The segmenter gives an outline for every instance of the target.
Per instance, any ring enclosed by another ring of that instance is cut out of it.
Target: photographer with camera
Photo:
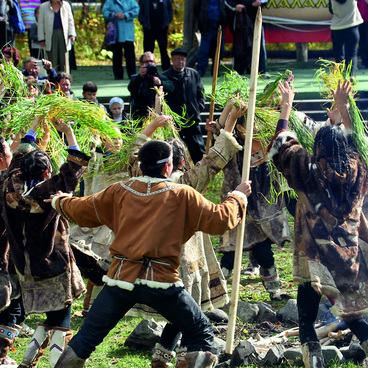
[[[156,93],[154,89],[155,86],[159,87],[163,86],[164,92],[174,92],[174,83],[166,77],[158,73],[155,60],[155,55],[151,52],[147,51],[139,58],[140,66],[139,74],[133,75],[127,89],[131,92],[131,110],[133,119],[139,119],[148,116],[148,107],[154,108],[155,102],[155,97]]]
[[[34,79],[32,83],[43,81],[45,81],[40,83],[44,85],[46,80],[50,82],[54,82],[54,78],[55,78],[57,74],[56,70],[52,68],[52,64],[49,60],[43,59],[40,60],[33,57],[29,57],[24,61],[22,73],[26,79]],[[48,76],[39,75],[41,65],[46,71]]]

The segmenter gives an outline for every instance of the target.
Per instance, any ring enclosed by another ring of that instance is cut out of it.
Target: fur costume
[[[363,200],[368,190],[367,169],[365,164],[350,142],[348,154],[350,161],[350,175],[334,171],[325,158],[315,162],[312,157],[294,138],[288,131],[281,130],[272,143],[269,155],[278,169],[286,178],[290,187],[294,189],[298,195],[294,232],[294,264],[293,268],[294,280],[299,283],[310,282],[316,291],[329,297],[333,305],[334,313],[342,317],[357,318],[361,315],[368,313],[368,270],[366,261],[361,248],[358,243],[359,230]],[[336,205],[336,200],[330,193],[329,188],[332,184],[341,185],[348,181],[350,186],[349,194],[350,202],[344,198],[340,205]]]
[[[68,161],[60,169],[60,173],[47,180],[39,183],[26,193],[25,183],[21,177],[20,167],[22,158],[28,153],[35,149],[35,145],[30,141],[23,139],[14,155],[8,171],[8,176],[4,184],[5,192],[5,204],[4,209],[7,234],[10,246],[10,250],[21,286],[24,307],[26,314],[39,313],[63,309],[71,303],[74,297],[79,297],[85,290],[83,280],[75,263],[73,255],[68,244],[68,235],[69,229],[68,222],[59,215],[44,199],[48,199],[50,195],[60,190],[64,192],[72,192],[75,188],[85,169],[88,158],[79,151],[69,150]]]

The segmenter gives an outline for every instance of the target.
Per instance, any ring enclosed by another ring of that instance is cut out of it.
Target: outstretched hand
[[[334,98],[335,102],[338,107],[342,107],[346,105],[348,101],[349,94],[351,93],[352,89],[351,82],[347,79],[346,78],[342,84],[340,78],[336,89],[337,90],[331,89],[330,90]]]
[[[291,74],[287,80],[282,81],[280,80],[278,84],[282,99],[282,105],[292,105],[295,95],[297,92],[292,90],[291,85],[292,87],[293,83],[294,76]]]
[[[59,118],[52,121],[52,122],[54,126],[59,132],[66,133],[71,129],[70,125],[63,120],[65,119]]]

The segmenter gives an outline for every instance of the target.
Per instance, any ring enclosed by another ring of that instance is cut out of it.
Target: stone
[[[276,314],[277,314],[278,319],[282,322],[289,322],[298,323],[298,315],[297,300],[295,299],[289,299],[284,307],[278,310]]]
[[[343,355],[340,351],[336,346],[330,345],[332,346],[322,346],[322,352],[324,360],[325,365],[338,365],[342,364],[346,362],[346,360]]]
[[[237,317],[244,323],[250,322],[253,321],[258,314],[259,312],[259,307],[257,304],[253,304],[249,303],[239,300],[238,303],[237,313]]]
[[[259,311],[255,319],[256,319],[257,322],[261,322],[266,321],[273,323],[277,323],[279,321],[277,315],[276,311],[272,308],[272,306],[264,302],[260,302],[256,304],[258,305]]]
[[[214,337],[214,343],[216,351],[216,355],[218,356],[219,360],[221,360],[221,358],[225,356],[226,346],[226,342],[223,340],[217,337]]]
[[[365,354],[363,350],[360,345],[359,341],[355,340],[350,345],[345,347],[341,347],[340,350],[346,360],[353,360],[354,362],[358,362],[362,361],[365,357]]]
[[[264,358],[262,359],[261,366],[277,365],[281,364],[284,358],[283,355],[285,351],[285,347],[282,345],[276,345],[269,349]]]
[[[162,333],[164,327],[166,323],[164,322],[157,322],[152,319],[150,320],[142,320],[129,336],[125,342],[125,346],[126,346],[141,350],[142,349],[148,349],[146,348],[152,349],[159,340]]]
[[[258,360],[258,354],[256,350],[252,344],[248,341],[241,341],[235,348],[232,355],[230,363],[230,367],[239,367],[243,365],[249,365],[254,364],[254,362]]]
[[[228,323],[229,318],[228,317],[227,313],[220,309],[213,309],[213,310],[205,312],[205,314],[210,321],[216,323]]]
[[[304,364],[303,363],[301,348],[288,348],[283,354],[284,358],[287,360],[289,365],[296,365],[300,366]]]

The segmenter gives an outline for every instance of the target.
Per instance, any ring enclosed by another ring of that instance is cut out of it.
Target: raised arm
[[[276,133],[281,130],[283,129],[287,129],[288,127],[288,122],[292,108],[292,104],[295,96],[295,93],[290,86],[288,81],[279,81],[279,88],[282,96],[281,109],[279,121],[276,128]],[[293,76],[292,75],[290,81],[291,84],[293,80]]]
[[[348,98],[350,93],[352,89],[352,87],[349,80],[345,78],[345,80],[342,84],[340,79],[338,82],[338,85],[336,90],[331,89],[335,102],[336,105],[341,115],[341,118],[344,124],[346,129],[350,129],[352,128],[351,123],[351,118],[348,107]]]

